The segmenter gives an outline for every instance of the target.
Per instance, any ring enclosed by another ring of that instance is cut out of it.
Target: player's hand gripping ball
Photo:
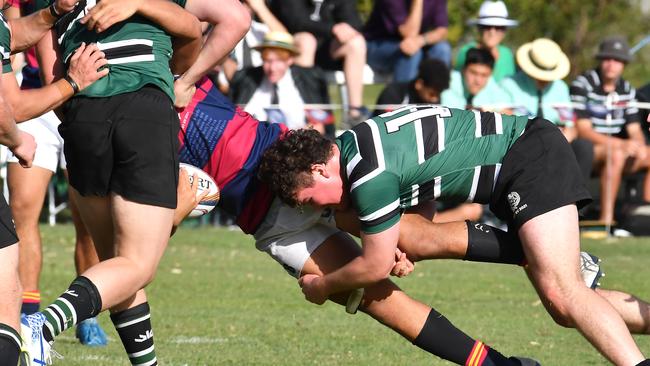
[[[220,192],[214,179],[201,169],[192,165],[184,163],[180,163],[180,168],[187,170],[191,185],[198,184],[197,191],[197,198],[205,191],[207,191],[207,193],[190,213],[187,217],[199,217],[213,210],[220,198]],[[197,182],[193,182],[195,174]]]

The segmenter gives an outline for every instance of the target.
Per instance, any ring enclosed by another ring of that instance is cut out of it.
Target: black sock
[[[16,330],[6,324],[0,323],[0,365],[17,365],[20,353],[21,343],[22,342],[19,334]]]
[[[81,276],[74,280],[66,292],[65,292],[43,311],[46,321],[43,326],[43,334],[45,339],[49,342],[53,341],[56,336],[65,330],[82,321],[98,315],[101,310],[101,297],[95,285],[86,277]]]
[[[134,307],[111,315],[111,319],[121,339],[123,345],[132,365],[144,364],[145,363],[152,366],[157,365],[157,362],[154,345],[153,332],[150,319],[150,308],[147,302]]]
[[[637,364],[636,366],[650,366],[650,359],[647,359]]]
[[[466,221],[468,232],[468,247],[464,260],[470,261],[511,264],[523,265],[525,262],[525,258],[520,240],[516,234],[512,234],[497,228],[484,224],[468,221]]]
[[[437,356],[460,365],[482,366],[505,365],[516,365],[494,349],[490,348],[481,342],[473,339],[454,326],[452,323],[434,309],[432,309],[420,333],[413,342],[413,344],[426,351]]]

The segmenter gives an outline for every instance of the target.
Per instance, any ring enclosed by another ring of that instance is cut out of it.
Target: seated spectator
[[[517,50],[516,55],[517,62],[521,70],[512,77],[502,80],[501,84],[504,90],[509,93],[514,104],[515,113],[522,114],[527,114],[531,117],[545,118],[558,126],[572,147],[584,178],[588,179],[591,175],[593,156],[591,143],[587,140],[578,138],[574,123],[568,86],[562,79],[567,76],[570,70],[570,63],[568,58],[562,51],[559,45],[550,39],[540,38],[523,45]]]
[[[479,37],[478,42],[474,41],[464,45],[460,49],[456,58],[455,69],[459,71],[465,66],[466,54],[471,48],[479,48],[487,50],[491,53],[495,60],[492,76],[497,82],[506,77],[514,75],[515,71],[515,62],[513,54],[510,48],[501,44],[505,36],[507,28],[518,26],[517,20],[508,19],[508,12],[505,4],[501,1],[496,1],[486,0],[480,7],[478,19],[469,20],[468,25],[476,25],[478,30]]]
[[[448,31],[447,0],[414,0],[410,1],[398,0],[375,0],[370,17],[365,27],[364,34],[368,44],[368,64],[377,72],[392,73],[395,81],[401,82],[413,80],[416,76],[419,64],[424,57],[439,59],[449,67],[451,63],[451,47],[446,40]]]
[[[510,97],[499,85],[492,77],[494,63],[494,59],[491,53],[487,49],[472,48],[467,53],[465,64],[461,72],[453,70],[451,74],[451,79],[450,88],[442,93],[441,99],[443,105],[454,108],[467,109],[475,108],[480,109],[487,109],[500,112],[504,109],[510,106]]]
[[[580,136],[593,142],[593,150],[596,167],[600,169],[601,185],[601,207],[600,220],[609,224],[613,223],[616,198],[623,172],[635,172],[648,167],[650,154],[641,128],[638,110],[635,106],[635,90],[622,76],[625,66],[631,59],[627,42],[622,37],[610,37],[600,43],[596,58],[599,62],[597,67],[578,76],[571,85],[571,96],[577,116],[577,128]],[[650,175],[646,174],[643,187],[643,199],[650,202]]]
[[[429,59],[425,59],[420,63],[418,75],[415,80],[408,82],[393,82],[387,85],[378,97],[377,105],[382,106],[392,105],[399,106],[410,104],[440,104],[440,96],[443,91],[449,87],[449,71],[446,65],[439,60]],[[377,108],[372,115],[377,115],[387,112],[398,108]]]
[[[361,32],[362,23],[356,8],[356,2],[345,0],[273,0],[272,9],[276,15],[293,35],[300,54],[295,61],[296,65],[307,68],[311,68],[316,65],[326,70],[343,70],[346,82],[349,108],[347,119],[348,124],[352,126],[367,118],[368,112],[363,105],[363,70],[366,63],[366,43]]]
[[[233,78],[231,88],[231,99],[237,104],[244,105],[244,109],[259,120],[285,124],[289,129],[297,129],[310,126],[321,132],[325,132],[325,125],[333,122],[332,115],[327,111],[311,111],[305,108],[307,104],[329,104],[329,98],[326,81],[321,71],[315,68],[305,68],[293,65],[293,57],[299,53],[293,42],[293,38],[290,34],[281,32],[271,32],[266,35],[262,44],[255,48],[261,52],[263,65],[259,67],[247,68],[237,72]]]

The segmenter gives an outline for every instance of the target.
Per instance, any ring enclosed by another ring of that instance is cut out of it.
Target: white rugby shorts
[[[19,129],[34,136],[37,145],[33,165],[37,166],[56,172],[58,166],[62,169],[66,169],[66,163],[63,148],[63,140],[57,129],[60,123],[54,112],[50,111],[39,117],[17,124]],[[19,161],[12,152],[7,149],[7,162],[16,163]]]
[[[304,207],[300,209],[292,208],[282,203],[276,198],[273,202],[264,220],[254,235],[257,249],[265,252],[282,265],[286,271],[294,277],[298,278],[306,261],[310,256],[326,239],[340,231],[336,226],[333,210],[316,210],[310,207]]]

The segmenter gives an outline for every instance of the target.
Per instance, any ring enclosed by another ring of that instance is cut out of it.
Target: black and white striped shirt
[[[607,104],[608,93],[603,90],[602,82],[598,69],[592,69],[580,75],[571,83],[570,92],[575,112],[578,119],[590,119],[596,132],[606,134],[611,134],[618,137],[626,137],[624,128],[627,124],[640,122],[638,112],[636,105],[636,91],[627,81],[621,78],[617,81],[615,90],[611,95],[612,108],[608,109]],[[608,122],[608,112],[611,118]]]

